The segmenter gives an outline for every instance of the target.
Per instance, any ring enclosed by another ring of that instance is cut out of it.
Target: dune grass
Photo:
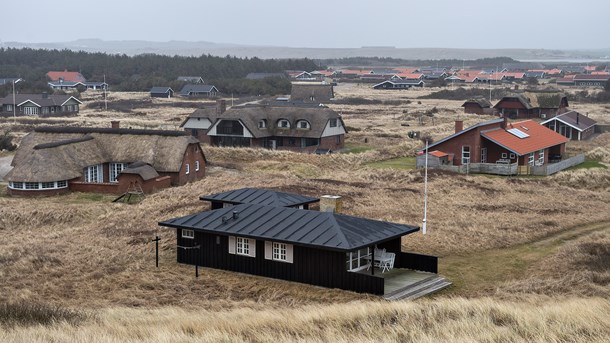
[[[415,169],[416,164],[415,163],[415,157],[398,157],[400,158],[395,158],[387,160],[369,163],[366,165],[373,168],[388,168],[404,170],[411,170]]]

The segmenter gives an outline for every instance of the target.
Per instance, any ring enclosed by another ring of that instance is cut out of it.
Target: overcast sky
[[[8,0],[3,5],[1,41],[16,41],[32,43],[69,41],[84,38],[98,38],[106,40],[138,40],[161,41],[175,40],[298,47],[351,48],[366,46],[393,46],[401,48],[432,47],[461,48],[536,48],[557,49],[610,48],[608,37],[610,30],[610,0],[404,0],[397,1],[371,0],[309,0],[301,1],[279,0],[176,1],[160,0],[103,0],[99,1],[77,0],[48,1],[44,0]]]

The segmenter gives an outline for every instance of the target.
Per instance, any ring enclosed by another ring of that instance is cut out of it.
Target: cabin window
[[[199,171],[200,169],[200,163],[197,159],[197,161],[195,161],[195,171]]]
[[[513,153],[510,153],[510,159],[515,159],[516,157],[517,156]]]
[[[314,146],[319,144],[319,139],[317,138],[301,138],[301,147],[303,148],[311,146]]]
[[[16,189],[23,189],[24,185],[24,183],[22,182],[9,182],[9,188]]]
[[[370,260],[368,259],[371,255],[370,248],[366,248],[360,249],[356,251],[346,253],[346,267],[348,271],[356,271],[361,270],[367,267]]]
[[[487,163],[487,148],[481,148],[481,163]]]
[[[39,111],[38,107],[34,107],[28,106],[23,108],[23,113],[26,115],[36,115],[40,112]]]
[[[182,238],[194,239],[194,230],[190,229],[181,229],[182,232],[181,233]]]
[[[529,154],[528,161],[528,165],[533,166],[535,162],[535,153],[533,152]]]
[[[266,260],[271,260],[281,262],[293,263],[293,245],[284,243],[276,242],[264,241],[265,248],[264,255]]]
[[[468,146],[462,146],[462,164],[469,164],[470,162],[470,147]]]
[[[13,105],[6,105],[6,111],[12,111],[13,109]]]
[[[502,159],[506,159],[508,157],[507,153],[501,153],[501,157]]]
[[[187,163],[185,166],[185,174],[187,174],[187,176],[190,172],[190,164]]]
[[[336,137],[336,144],[339,145],[341,144],[341,137],[342,136],[338,135]]]
[[[85,176],[85,182],[92,183],[102,183],[103,181],[103,169],[101,164],[97,164],[99,165],[95,165],[87,167],[86,167],[84,172]]]
[[[51,189],[56,188],[56,183],[54,182],[42,182],[40,188],[45,189]]]
[[[337,127],[337,119],[335,118],[331,119],[330,120],[330,125],[328,126],[333,127]]]
[[[267,128],[267,121],[264,119],[263,119],[259,121],[258,125],[259,129],[262,129]]]
[[[287,244],[283,243],[278,243],[274,242],[273,245],[273,252],[272,259],[274,260],[283,261],[287,261]]]
[[[67,186],[67,181],[65,180],[61,180],[63,181],[57,181],[57,188],[66,188]]]
[[[250,239],[241,237],[237,237],[236,240],[236,253],[240,255],[245,255],[249,256],[250,254]]]
[[[109,167],[110,171],[109,180],[111,182],[118,182],[118,175],[126,168],[126,164],[124,163],[110,163]]]
[[[543,165],[544,163],[545,157],[545,153],[544,149],[542,149],[539,151],[538,162],[536,162],[540,165]]]
[[[32,190],[39,189],[39,183],[37,182],[26,182],[25,185],[25,189],[28,190]]]

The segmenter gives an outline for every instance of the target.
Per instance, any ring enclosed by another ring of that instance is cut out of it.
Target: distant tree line
[[[432,66],[446,67],[451,66],[461,67],[463,65],[473,67],[494,67],[501,66],[506,63],[517,63],[518,61],[508,57],[503,57],[485,58],[472,60],[454,59],[428,60],[414,60],[394,58],[384,57],[347,57],[349,58],[322,59],[316,60],[317,64],[322,65],[359,66],[386,66],[390,67],[395,66],[411,66],[415,67]]]
[[[104,75],[112,90],[129,91],[147,91],[154,86],[170,86],[176,91],[180,90],[184,83],[176,80],[177,76],[202,76],[207,84],[214,84],[221,92],[241,94],[284,94],[290,91],[290,81],[281,79],[245,80],[247,74],[253,72],[281,72],[287,70],[304,70],[309,71],[317,69],[318,65],[311,59],[279,59],[239,58],[231,56],[222,57],[203,55],[197,57],[171,56],[151,54],[145,54],[134,56],[66,50],[59,50],[0,48],[0,78],[13,77],[21,77],[27,81],[16,85],[19,91],[30,91],[34,92],[49,91],[45,74],[49,71],[79,71],[88,81],[103,81]],[[0,95],[12,91],[5,86],[0,88]]]

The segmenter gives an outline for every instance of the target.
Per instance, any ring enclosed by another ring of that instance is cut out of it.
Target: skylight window
[[[529,134],[526,133],[516,128],[512,128],[512,129],[507,130],[508,132],[521,139],[529,137]]]

